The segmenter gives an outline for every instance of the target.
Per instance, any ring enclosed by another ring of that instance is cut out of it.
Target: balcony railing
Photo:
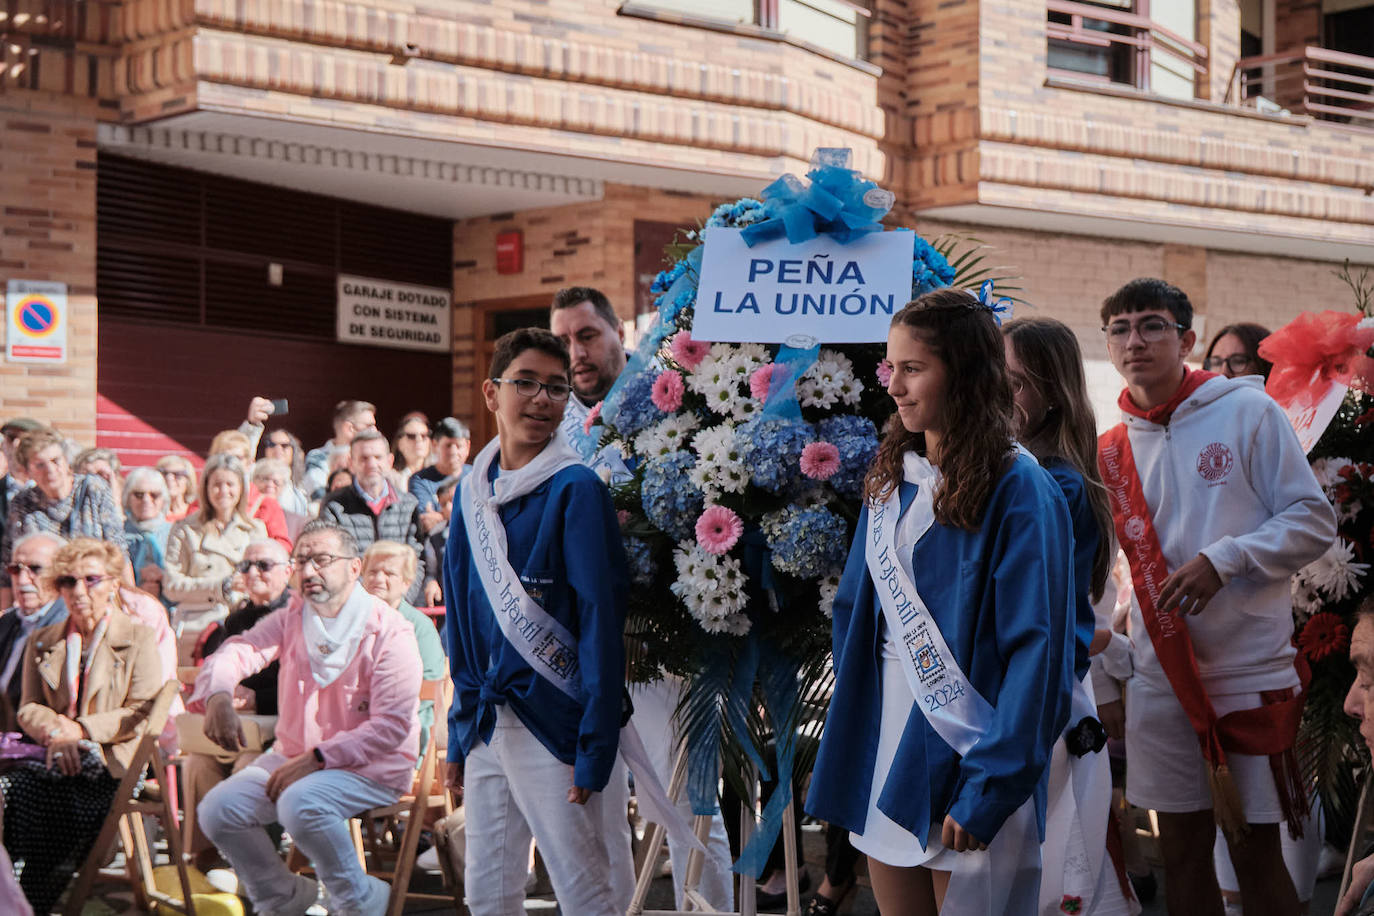
[[[1207,73],[1207,49],[1205,45],[1180,35],[1139,14],[1070,0],[1047,0],[1051,71],[1077,79],[1126,85],[1145,91],[1151,91],[1152,72],[1161,67],[1173,74],[1190,78]]]
[[[1367,129],[1374,129],[1374,58],[1367,57],[1315,47],[1306,47],[1298,50],[1240,59],[1234,68],[1226,101],[1276,113],[1287,111]]]

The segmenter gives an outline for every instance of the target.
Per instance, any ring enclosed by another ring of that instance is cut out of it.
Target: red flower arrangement
[[[1339,615],[1328,611],[1321,611],[1311,616],[1302,629],[1298,639],[1300,647],[1311,661],[1318,661],[1335,653],[1343,651],[1348,644],[1349,630]]]

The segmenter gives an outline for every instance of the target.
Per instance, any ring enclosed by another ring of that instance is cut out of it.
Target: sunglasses
[[[246,574],[252,569],[256,568],[259,573],[265,575],[278,566],[290,565],[278,561],[270,560],[244,560],[235,565],[235,569],[241,574]]]
[[[266,443],[266,447],[271,448],[292,448],[292,443],[289,441],[274,441],[270,440]]]
[[[159,492],[153,491],[130,491],[129,496],[134,499],[158,499],[163,495]]]
[[[92,591],[102,583],[113,578],[107,575],[89,575],[78,577],[67,575],[56,577],[55,582],[58,589],[73,589],[78,582],[82,582],[88,591]]]
[[[189,479],[189,475],[186,471],[172,470],[164,470],[162,473],[165,478],[177,477],[185,479]]]
[[[45,570],[45,566],[34,564],[18,563],[11,563],[6,566],[6,571],[12,578],[17,577],[23,572],[27,572],[35,578],[39,577]]]

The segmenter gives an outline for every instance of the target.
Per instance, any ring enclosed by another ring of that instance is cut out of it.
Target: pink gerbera
[[[718,555],[728,552],[735,544],[743,533],[744,528],[741,520],[734,512],[723,506],[714,505],[705,509],[696,522],[695,529],[698,544],[707,552]]]
[[[604,401],[598,401],[591,409],[588,414],[583,423],[584,433],[589,434],[592,428],[599,419]]]
[[[825,480],[832,476],[840,469],[840,459],[838,447],[828,441],[819,441],[805,445],[800,458],[800,469],[807,477],[817,480]]]
[[[710,342],[693,340],[689,331],[684,330],[679,332],[674,336],[671,346],[671,353],[678,364],[689,370],[695,369],[709,354]]]
[[[769,363],[753,371],[749,380],[751,394],[756,400],[764,401],[768,397],[774,376],[781,367],[776,363]]]
[[[876,370],[876,376],[881,386],[885,388],[889,385],[893,370],[891,364],[885,360],[881,360],[877,365]]]
[[[630,521],[631,515],[629,511],[624,509],[617,510],[617,517],[619,525],[623,527],[625,525]]]
[[[651,399],[655,406],[666,413],[672,413],[681,408],[685,387],[681,376],[676,371],[668,371],[660,374],[654,382],[651,392]]]

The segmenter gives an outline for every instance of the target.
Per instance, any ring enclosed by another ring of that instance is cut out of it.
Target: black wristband
[[[326,767],[326,762],[323,754],[320,748],[316,747],[311,750],[313,755],[322,768]]]

